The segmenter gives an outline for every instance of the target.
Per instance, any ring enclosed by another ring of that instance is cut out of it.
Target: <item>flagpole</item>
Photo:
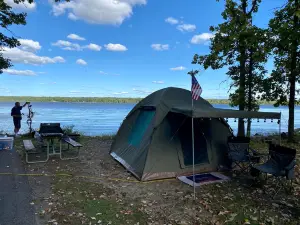
[[[191,81],[192,86],[191,88],[192,106],[191,114],[192,120],[192,149],[193,167],[193,188],[194,200],[196,200],[195,180],[195,157],[194,140],[194,117],[193,113],[194,109],[194,101],[193,91],[194,93],[193,86],[193,79],[195,75],[200,71],[197,70],[193,70],[187,73],[190,75],[191,75],[192,83]],[[200,90],[201,91],[196,91],[196,95],[200,95],[202,91]],[[201,88],[200,86],[196,88]]]
[[[192,99],[192,143],[193,159],[193,186],[194,196],[194,200],[196,199],[195,186],[195,161],[194,146],[194,125],[193,110],[194,106],[193,101],[193,96]]]

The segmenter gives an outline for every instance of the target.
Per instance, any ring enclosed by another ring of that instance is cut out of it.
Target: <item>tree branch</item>
[[[248,12],[248,16],[250,16],[254,10],[257,5],[257,0],[252,0],[252,7],[250,11]]]

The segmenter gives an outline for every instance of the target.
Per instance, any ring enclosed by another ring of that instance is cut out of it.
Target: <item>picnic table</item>
[[[79,151],[82,146],[82,145],[69,137],[65,134],[61,128],[59,123],[48,123],[46,124],[42,123],[40,127],[40,130],[37,136],[35,136],[35,139],[40,142],[46,141],[46,149],[47,147],[46,155],[46,159],[41,161],[29,161],[28,156],[30,154],[37,154],[41,153],[35,150],[37,150],[33,144],[31,140],[25,140],[23,141],[25,149],[26,159],[27,163],[47,162],[49,160],[49,156],[51,156],[58,155],[62,161],[63,160],[74,159],[78,157]],[[70,145],[74,148],[78,149],[74,157],[64,157],[62,153],[63,152],[62,145],[64,143],[68,144],[68,149],[65,151],[70,151]],[[59,148],[57,149],[56,150],[55,142],[59,142]]]

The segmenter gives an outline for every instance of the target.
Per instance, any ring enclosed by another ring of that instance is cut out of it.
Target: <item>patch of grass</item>
[[[85,213],[91,218],[93,218],[94,217],[96,221],[100,221],[105,224],[127,224],[133,224],[138,222],[141,224],[146,224],[145,218],[144,215],[135,208],[133,209],[126,207],[125,208],[120,205],[116,202],[111,200],[101,199],[99,200],[90,200],[86,202],[84,209]]]
[[[67,178],[60,179],[56,178],[54,181],[54,185],[53,190],[56,197],[55,205],[57,212],[52,215],[52,218],[56,220],[60,224],[66,225],[69,224],[75,225],[84,224],[97,224],[98,222],[101,224],[134,224],[139,223],[140,225],[147,224],[145,215],[136,208],[125,203],[126,201],[118,200],[115,196],[114,192],[110,189],[106,188],[101,184]]]
[[[116,136],[116,134],[104,134],[106,135],[97,136],[97,138],[103,141],[110,140],[114,140]]]

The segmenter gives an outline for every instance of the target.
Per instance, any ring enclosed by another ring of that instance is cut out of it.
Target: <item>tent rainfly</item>
[[[140,101],[125,118],[110,149],[111,156],[117,160],[139,180],[144,181],[166,178],[176,177],[180,175],[192,173],[193,162],[191,120],[193,115],[194,121],[194,142],[195,172],[209,172],[214,171],[223,166],[228,166],[228,160],[226,156],[227,148],[227,137],[233,135],[232,131],[224,118],[245,118],[276,119],[280,120],[281,114],[270,112],[252,112],[215,108],[207,101],[201,98],[194,102],[194,106],[192,111],[191,98],[191,92],[185,89],[169,87],[155,92]]]

